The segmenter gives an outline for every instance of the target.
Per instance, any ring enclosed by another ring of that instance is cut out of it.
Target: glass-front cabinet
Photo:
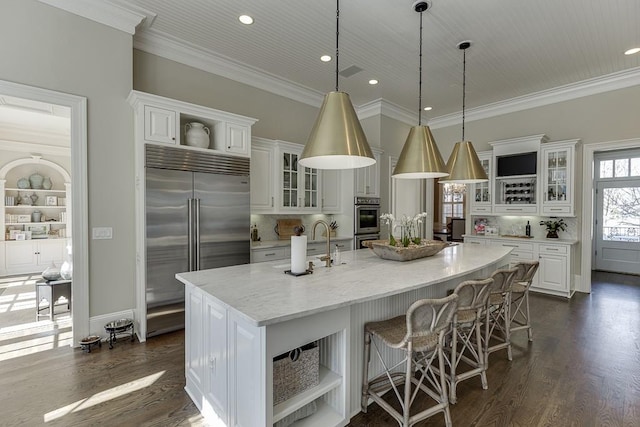
[[[546,144],[542,146],[542,170],[541,179],[543,180],[541,188],[542,194],[542,214],[554,215],[558,214],[567,215],[574,215],[574,168],[575,146],[577,141],[567,141],[565,142],[557,142]]]
[[[316,212],[320,212],[319,181],[319,169],[307,168],[302,166],[298,163],[301,152],[301,148],[294,146],[290,147],[285,143],[279,143],[279,167],[280,181],[279,208],[284,211],[288,210]]]
[[[471,193],[472,197],[470,201],[471,214],[488,214],[492,213],[492,193],[491,189],[492,155],[492,151],[486,151],[484,152],[479,152],[478,157],[483,168],[489,178],[489,181],[473,184]]]

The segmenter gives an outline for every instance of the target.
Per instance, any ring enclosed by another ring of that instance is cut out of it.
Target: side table
[[[36,322],[42,316],[48,316],[52,322],[54,319],[54,310],[56,303],[60,297],[65,297],[67,301],[67,312],[71,312],[71,286],[72,280],[60,280],[50,281],[42,280],[36,282]],[[43,299],[47,300],[49,304],[49,313],[42,314],[41,311],[47,308],[41,308],[40,304]]]
[[[113,343],[116,342],[117,336],[121,334],[126,333],[130,330],[131,342],[135,341],[134,334],[134,324],[132,319],[122,319],[107,323],[104,327],[105,331],[109,333],[109,348],[113,350]]]

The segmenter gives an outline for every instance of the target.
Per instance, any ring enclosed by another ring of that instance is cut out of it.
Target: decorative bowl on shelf
[[[363,245],[367,246],[378,256],[383,259],[398,261],[409,261],[421,258],[433,256],[450,245],[446,242],[435,240],[424,240],[418,245],[412,244],[407,247],[399,246],[390,246],[388,240],[372,240],[363,242]]]
[[[17,188],[22,189],[30,189],[31,187],[31,185],[28,179],[26,178],[19,178],[17,182]]]

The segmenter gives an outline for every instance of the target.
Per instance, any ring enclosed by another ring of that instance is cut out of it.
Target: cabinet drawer
[[[550,254],[567,254],[568,252],[568,247],[565,245],[554,245],[540,244],[539,247],[539,253],[541,254],[545,253]]]
[[[494,209],[494,213],[517,214],[534,214],[538,212],[538,209],[536,205],[517,206],[509,205],[497,205]]]
[[[477,238],[473,238],[465,237],[464,240],[465,245],[467,243],[474,245],[484,245],[488,244],[488,241],[484,239]]]
[[[571,207],[569,206],[543,206],[543,213],[546,214],[570,214],[571,212]]]
[[[512,262],[516,261],[525,260],[533,260],[534,258],[533,252],[529,252],[523,251],[513,250],[510,254],[511,260]]]
[[[287,257],[287,253],[286,248],[282,247],[278,248],[272,248],[257,250],[253,250],[251,254],[251,258],[253,263],[263,262],[284,259]]]
[[[533,252],[534,248],[533,243],[507,241],[493,240],[492,244],[501,246],[514,248],[514,251],[526,251]]]
[[[492,207],[490,206],[472,206],[471,211],[472,209],[472,213],[491,213],[492,211]]]
[[[322,255],[326,254],[326,244],[308,244],[307,247],[307,256],[316,255]]]

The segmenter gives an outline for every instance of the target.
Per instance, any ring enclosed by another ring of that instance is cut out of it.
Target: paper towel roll
[[[306,262],[307,236],[291,236],[291,272],[297,274],[306,272]]]

